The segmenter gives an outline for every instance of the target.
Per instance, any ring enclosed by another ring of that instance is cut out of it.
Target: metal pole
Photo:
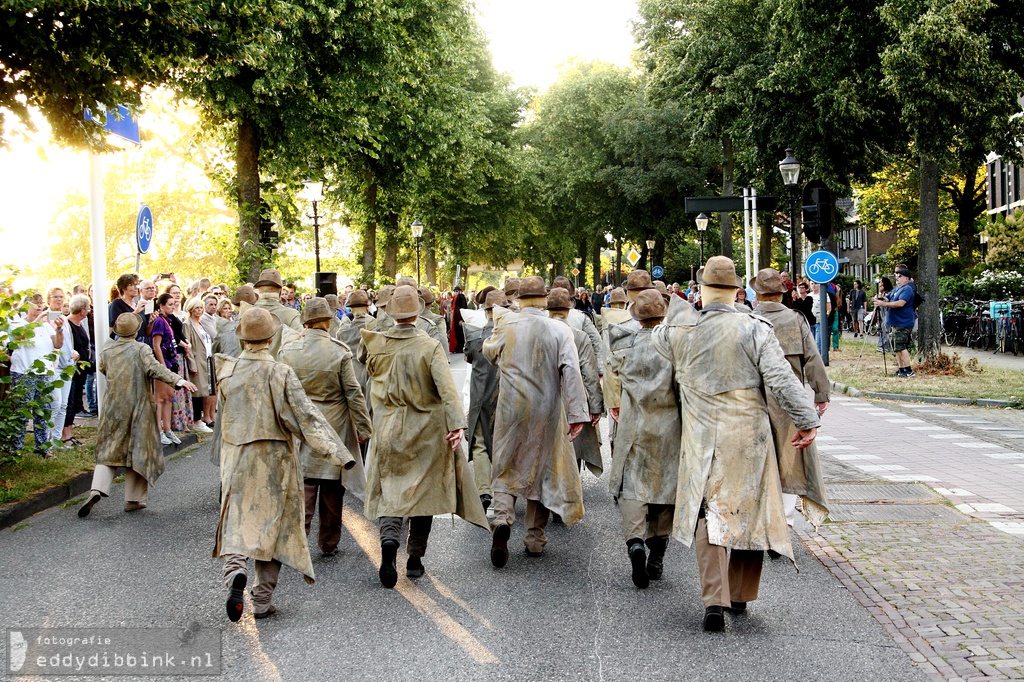
[[[744,283],[751,277],[751,245],[750,222],[750,188],[745,186],[742,190],[743,203],[744,229],[744,256],[745,260],[744,264],[745,272]]]
[[[789,192],[790,224],[791,252],[792,276],[792,280],[795,284],[799,282],[799,248],[797,239],[796,214],[796,205],[793,195],[795,190],[791,188]]]
[[[700,260],[699,267],[703,267],[705,263],[704,252],[704,233],[703,229],[700,233]]]
[[[827,311],[828,301],[827,290],[828,284],[819,284],[819,352],[825,366],[829,366],[829,356],[828,352],[830,343],[831,331],[831,327],[829,323]]]
[[[90,196],[89,209],[91,244],[91,270],[93,287],[95,359],[97,360],[108,340],[109,326],[107,307],[105,303],[108,289],[106,270],[103,176],[104,172],[101,157],[93,152],[89,154],[89,174]],[[102,373],[96,372],[97,409],[102,413],[105,388],[105,377]]]
[[[759,236],[757,212],[757,195],[756,188],[750,187],[751,228],[753,241],[753,265],[752,274],[748,274],[748,280],[755,275],[760,270],[759,251],[760,246],[759,241]]]
[[[420,278],[421,274],[420,267],[420,239],[418,236],[416,239],[416,256],[417,278],[417,286],[421,285],[420,284]]]
[[[312,202],[313,209],[314,231],[315,261],[315,269],[318,274],[320,271],[320,249],[319,245],[318,202]]]

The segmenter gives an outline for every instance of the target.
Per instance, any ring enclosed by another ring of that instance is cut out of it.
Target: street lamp
[[[799,248],[797,238],[796,215],[796,203],[793,196],[798,192],[801,167],[800,163],[795,157],[793,148],[786,148],[786,157],[779,164],[779,168],[784,184],[789,191],[790,229],[792,276],[792,281],[797,283],[799,276]]]
[[[647,260],[648,258],[648,268],[651,272],[653,268],[653,251],[656,243],[654,239],[648,239],[645,241],[648,253]]]
[[[324,180],[308,180],[303,182],[304,190],[303,188],[302,198],[311,203],[313,212],[310,217],[313,219],[314,227],[315,270],[317,274],[320,272],[319,228],[319,220],[318,205],[323,199],[323,194]]]
[[[548,262],[546,266],[551,279],[552,281],[554,278],[554,265],[552,262]]]
[[[702,212],[697,217],[695,221],[700,237],[700,266],[703,267],[704,263],[704,236],[708,226],[709,220],[708,216]]]
[[[417,282],[418,287],[420,284],[420,242],[423,232],[424,226],[417,216],[411,225],[411,229],[412,235],[415,240],[416,250],[416,260]]]
[[[982,232],[979,236],[979,241],[981,246],[982,254],[982,259],[984,263],[987,258],[987,245],[989,241],[989,236],[986,232]]]

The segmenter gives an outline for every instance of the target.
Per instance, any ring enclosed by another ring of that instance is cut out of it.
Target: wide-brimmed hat
[[[508,277],[504,284],[503,290],[507,297],[511,298],[517,295],[520,289],[521,281],[519,277]]]
[[[539,276],[530,276],[521,280],[519,284],[518,293],[518,298],[530,298],[547,297],[547,292],[543,279]]]
[[[715,288],[730,289],[743,288],[743,282],[737,277],[733,260],[724,256],[715,256],[708,259],[706,265],[698,270],[696,275],[698,284]]]
[[[126,312],[119,315],[115,322],[113,329],[113,333],[120,337],[134,338],[137,334],[142,325],[142,319],[140,315]]]
[[[615,287],[609,295],[609,300],[608,298],[609,305],[614,304],[625,304],[629,301],[624,289],[620,287]]]
[[[259,278],[255,284],[254,287],[267,286],[274,286],[278,288],[283,288],[283,280],[280,272],[276,269],[265,269],[260,274]]]
[[[629,310],[631,316],[638,321],[662,317],[666,315],[667,306],[664,298],[658,290],[655,289],[642,291],[638,296]]]
[[[376,305],[379,308],[386,308],[392,297],[396,288],[394,285],[386,285],[377,292]]]
[[[573,293],[576,291],[570,281],[564,276],[557,276],[552,283],[552,289],[557,288],[561,288]]]
[[[403,276],[398,278],[396,282],[396,286],[401,286],[405,285],[409,286],[418,287],[418,283],[414,277],[408,276]]]
[[[326,299],[321,297],[313,297],[307,301],[301,315],[301,320],[304,325],[308,323],[326,319],[328,320],[334,317],[335,313]]]
[[[249,284],[245,284],[237,288],[231,300],[232,303],[237,306],[243,301],[254,305],[258,300],[258,296],[255,291],[254,286]]]
[[[436,299],[434,294],[429,288],[425,287],[419,287],[418,290],[419,294],[425,305],[432,305]]]
[[[360,289],[356,289],[349,294],[346,305],[350,307],[369,307],[369,298],[365,290]]]
[[[398,321],[406,319],[420,315],[424,309],[424,304],[416,288],[408,285],[403,285],[395,288],[388,304],[387,312],[389,316]]]
[[[265,309],[256,307],[250,307],[241,313],[235,335],[239,340],[253,342],[265,341],[273,337],[279,326],[278,319]]]
[[[339,306],[338,300],[338,296],[335,294],[325,294],[324,298],[333,311],[337,311]]]
[[[632,270],[627,276],[625,289],[629,291],[644,290],[653,288],[651,277],[649,273],[645,270]]]
[[[573,307],[572,297],[567,290],[559,286],[555,286],[551,290],[547,297],[547,304],[546,308],[549,310],[567,310]]]
[[[495,287],[489,285],[480,290],[475,296],[474,300],[478,305],[482,305],[486,300],[487,295],[492,291],[496,291]]]
[[[653,283],[654,289],[658,291],[667,301],[671,295],[666,284],[660,280],[655,280]]]
[[[782,279],[780,272],[772,268],[763,268],[757,274],[753,286],[754,291],[759,294],[785,294],[787,289]]]
[[[487,294],[482,306],[482,310],[489,310],[496,306],[508,307],[508,299],[504,292],[493,289]]]

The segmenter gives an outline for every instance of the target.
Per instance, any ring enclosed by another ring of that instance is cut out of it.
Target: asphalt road
[[[760,598],[744,616],[728,616],[725,633],[704,633],[694,551],[673,541],[666,559],[664,579],[641,592],[631,584],[618,513],[607,490],[607,479],[583,474],[586,518],[572,529],[549,525],[550,542],[543,559],[523,555],[521,522],[514,528],[509,565],[499,571],[488,563],[489,535],[460,520],[436,518],[425,563],[428,574],[414,584],[401,573],[397,590],[382,589],[377,578],[378,544],[375,525],[362,518],[360,501],[349,498],[340,555],[323,559],[312,545],[317,582],[308,587],[296,572],[284,567],[274,599],[278,614],[258,622],[248,612],[237,625],[226,621],[220,561],[210,557],[218,513],[218,476],[206,445],[173,462],[150,494],[150,508],[133,514],[122,513],[120,485],[83,520],[76,517],[76,506],[43,512],[18,529],[0,531],[0,621],[4,628],[49,627],[184,627],[193,622],[223,631],[224,680],[854,680],[919,680],[926,679],[876,622],[794,537],[799,573],[785,559],[766,563]],[[452,372],[461,380],[462,365],[456,360]]]

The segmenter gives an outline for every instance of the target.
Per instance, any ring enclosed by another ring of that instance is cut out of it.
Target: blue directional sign
[[[653,278],[658,279],[664,276],[664,268],[661,266],[654,266],[651,273]]]
[[[151,210],[147,205],[142,204],[138,213],[136,224],[136,232],[138,251],[141,254],[146,253],[150,247],[153,237],[153,216]]]
[[[140,130],[138,120],[132,116],[126,107],[118,104],[116,112],[106,112],[104,127],[108,132],[136,145],[141,144]],[[94,116],[90,110],[85,110],[85,121],[94,121]]]
[[[835,254],[825,250],[818,250],[811,254],[807,259],[804,265],[804,270],[807,277],[813,282],[821,284],[826,284],[832,281],[839,274],[839,263]]]

